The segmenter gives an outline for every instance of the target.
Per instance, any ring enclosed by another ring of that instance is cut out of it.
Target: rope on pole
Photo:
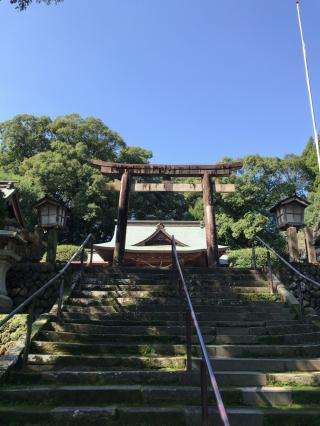
[[[304,60],[306,78],[310,107],[314,135],[314,139],[316,147],[317,156],[319,171],[320,173],[320,157],[319,138],[317,129],[315,116],[313,99],[309,74],[309,70],[307,56],[306,48],[304,38],[302,25],[300,11],[300,0],[296,0],[296,4],[298,19],[299,27],[301,38],[303,56]]]

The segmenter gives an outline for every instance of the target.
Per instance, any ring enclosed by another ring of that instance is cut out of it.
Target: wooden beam
[[[202,184],[200,183],[191,184],[183,183],[173,183],[169,182],[159,183],[147,183],[133,182],[131,185],[131,192],[202,192]],[[235,184],[222,184],[218,182],[212,183],[212,191],[219,193],[231,193],[235,192]],[[106,184],[106,189],[110,191],[120,191],[121,182],[120,180],[116,180]]]
[[[130,175],[128,171],[124,171],[126,172],[122,175],[119,199],[118,213],[117,220],[117,227],[115,244],[113,260],[113,266],[118,266],[122,265],[124,257],[125,252],[126,230],[127,229],[128,211],[129,199],[131,182],[130,181]]]
[[[95,166],[100,168],[102,173],[108,175],[122,175],[126,169],[128,170],[132,176],[142,176],[146,175],[157,176],[178,176],[182,177],[203,176],[206,172],[211,176],[219,177],[226,176],[230,176],[231,173],[242,168],[242,162],[224,163],[213,165],[167,165],[145,164],[134,164],[122,163],[106,162],[99,160],[91,160],[90,163]]]
[[[211,268],[217,266],[219,257],[218,254],[218,247],[216,227],[215,214],[212,195],[213,195],[212,186],[210,175],[206,173],[203,177],[202,183],[203,189],[203,196],[204,212],[206,235],[207,249],[207,253],[208,267]]]

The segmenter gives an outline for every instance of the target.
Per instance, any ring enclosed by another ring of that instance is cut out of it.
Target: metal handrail
[[[89,234],[78,249],[64,267],[52,278],[39,289],[30,296],[23,302],[8,314],[4,319],[0,321],[0,328],[6,324],[9,320],[17,314],[24,310],[26,306],[30,305],[29,311],[28,313],[27,330],[24,355],[23,358],[25,363],[27,360],[30,343],[34,305],[35,299],[40,295],[63,275],[67,270],[70,266],[72,262],[81,251],[81,265],[80,280],[82,277],[83,272],[84,256],[84,251],[87,244],[91,240],[90,264],[92,264],[93,252],[93,240],[94,238],[92,234]],[[62,280],[60,284],[58,299],[58,318],[60,319],[61,316],[62,302],[64,290],[64,280]]]
[[[277,258],[281,260],[287,267],[293,271],[299,276],[304,279],[310,282],[316,286],[320,288],[320,283],[303,274],[297,269],[294,267],[286,260],[272,248],[269,244],[262,240],[259,236],[255,236],[254,239],[255,239],[261,243],[269,250],[275,254]]]
[[[180,264],[174,236],[172,236],[172,267],[177,269],[179,276],[179,286],[182,286],[185,296],[186,303],[188,311],[187,317],[190,315],[189,320],[187,319],[187,344],[190,348],[187,348],[187,367],[189,371],[192,369],[191,336],[191,329],[190,316],[195,327],[202,354],[201,373],[201,383],[202,405],[202,426],[208,426],[208,407],[207,384],[207,373],[208,371],[210,382],[214,392],[217,403],[219,414],[224,426],[230,426],[228,417],[221,395],[217,381],[214,372],[199,325],[188,290]]]

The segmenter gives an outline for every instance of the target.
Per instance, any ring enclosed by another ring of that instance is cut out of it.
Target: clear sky
[[[122,135],[128,145],[138,145],[153,150],[155,163],[212,163],[226,156],[235,158],[252,153],[282,157],[286,153],[300,153],[312,132],[296,13],[295,0],[66,0],[58,6],[33,5],[25,12],[19,13],[9,4],[9,0],[0,0],[0,121],[21,113],[55,116],[76,112],[82,115],[99,117],[110,127]],[[320,0],[301,0],[301,8],[317,114],[320,123]]]

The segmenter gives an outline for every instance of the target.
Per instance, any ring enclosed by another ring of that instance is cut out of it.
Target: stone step
[[[84,355],[50,355],[36,354],[30,353],[28,359],[28,363],[31,365],[36,365],[38,370],[43,365],[46,369],[50,366],[54,369],[65,369],[69,367],[75,367],[83,369],[84,371],[88,370],[92,371],[99,370],[102,368],[107,368],[111,370],[137,370],[145,369],[150,370],[185,370],[186,363],[185,356],[166,357],[134,356],[118,356],[106,355],[102,356]]]
[[[184,302],[176,303],[173,299],[169,304],[165,298],[163,301],[151,301],[145,298],[135,299],[118,299],[107,302],[97,299],[75,298],[70,298],[67,303],[67,306],[87,308],[85,307],[96,307],[101,309],[113,307],[115,308],[138,309],[142,311],[152,309],[156,311],[161,311],[167,309],[167,311],[177,311],[185,307]],[[262,304],[247,304],[243,303],[238,305],[232,305],[228,306],[222,305],[217,301],[214,303],[207,299],[199,300],[200,299],[195,300],[193,297],[192,301],[194,309],[197,312],[205,311],[230,313],[261,312],[276,313],[289,311],[289,309],[286,305],[274,303],[272,306]]]
[[[300,324],[277,325],[275,326],[268,325],[265,327],[250,327],[249,334],[258,335],[265,335],[276,336],[280,334],[287,334],[302,333],[319,332],[320,328],[313,324],[300,323]]]
[[[30,401],[34,404],[40,403],[44,400],[50,401],[50,404],[63,406],[84,405],[92,404],[96,405],[103,404],[108,400],[108,404],[141,404],[145,405],[170,404],[197,405],[201,397],[201,388],[197,386],[159,385],[155,386],[149,385],[118,385],[112,385],[44,386],[12,387],[0,388],[0,397],[3,404],[22,404]],[[269,387],[249,387],[241,388],[236,387],[227,389],[221,388],[221,395],[226,405],[238,405],[273,406],[303,404],[315,405],[319,403],[320,397],[320,388],[313,388],[300,390]],[[214,392],[209,392],[209,403],[215,405]]]
[[[168,291],[144,290],[139,291],[131,290],[113,290],[108,291],[104,290],[75,290],[72,294],[73,297],[80,298],[122,298],[132,297],[133,298],[144,298],[173,297],[179,300],[181,299],[177,291],[172,290]],[[265,287],[234,287],[225,289],[219,288],[208,290],[204,290],[190,291],[190,296],[197,298],[226,299],[238,299],[239,295],[251,293],[268,294]]]
[[[99,354],[138,355],[154,357],[161,356],[181,356],[186,354],[186,346],[182,344],[161,344],[157,343],[151,344],[115,343],[82,343],[41,341],[35,340],[31,346],[31,351],[41,354],[82,354],[95,355]],[[208,344],[207,347],[208,354],[213,357],[267,357],[293,357],[302,358],[308,356],[320,356],[320,344],[288,345],[266,345],[262,344],[258,345],[253,344],[249,345],[239,344],[231,345],[216,345]],[[201,356],[201,351],[196,341],[193,347],[193,352],[195,356]]]
[[[186,330],[185,325],[157,326],[147,326],[131,325],[129,328],[128,325],[101,325],[69,323],[53,323],[55,322],[47,324],[46,329],[48,331],[76,333],[85,334],[89,336],[91,335],[108,334],[114,335],[130,333],[138,335],[151,336],[166,336],[185,335]],[[213,327],[202,327],[201,329],[203,334],[215,334],[217,330]]]
[[[146,335],[143,333],[139,334],[127,333],[132,330],[126,329],[127,334],[121,334],[117,333],[109,334],[94,334],[59,332],[60,333],[44,331],[37,336],[38,341],[66,342],[79,343],[104,343],[108,342],[113,343],[119,342],[142,343],[146,344],[151,343],[185,344],[186,338],[185,334],[163,335]],[[214,336],[202,335],[206,344],[212,343],[216,343],[216,337]]]
[[[37,341],[65,342],[80,343],[109,343],[122,342],[151,343],[159,343],[182,344],[186,344],[186,329],[182,327],[177,334],[166,335],[152,334],[146,335],[144,331],[136,334],[127,327],[121,334],[118,329],[115,333],[96,334],[43,331],[37,335]],[[252,344],[256,345],[261,344],[284,345],[289,345],[303,343],[320,343],[320,333],[293,334],[272,336],[266,335],[257,336],[240,334],[236,335],[215,335],[215,332],[210,335],[203,333],[203,337],[206,344]],[[194,331],[194,342],[198,342]]]
[[[177,290],[178,287],[176,282],[171,282],[171,280],[157,281],[153,283],[149,281],[137,280],[132,280],[128,279],[124,280],[102,280],[96,279],[94,280],[84,280],[81,284],[81,289],[102,290],[100,289],[111,290],[128,290],[134,288],[138,290]],[[262,286],[268,289],[268,282],[260,279],[251,279],[245,278],[243,279],[220,279],[202,280],[198,282],[190,280],[187,283],[189,289],[199,289],[199,290],[225,287],[242,286],[249,287]]]
[[[194,370],[190,373],[183,371],[138,371],[108,371],[104,370],[98,371],[68,370],[37,371],[37,366],[30,367],[22,371],[15,371],[11,373],[6,383],[13,385],[44,385],[48,384],[61,385],[105,385],[109,384],[162,385],[186,385],[200,386],[200,375],[198,370]],[[264,386],[282,386],[286,388],[300,386],[320,386],[320,371],[302,372],[268,373],[250,371],[216,371],[215,375],[218,382],[219,386],[236,386],[241,387]]]
[[[112,385],[86,386],[82,385],[76,386],[33,386],[12,388],[7,386],[5,390],[0,388],[0,396],[2,404],[22,404],[30,401],[34,404],[40,403],[44,400],[50,401],[50,404],[55,405],[70,406],[75,405],[79,406],[92,404],[97,405],[108,403],[109,404],[136,404],[149,405],[169,404],[194,405],[198,404],[201,398],[201,391],[200,387],[172,385],[170,386],[159,385],[155,386],[148,385],[144,386],[138,385],[118,385]],[[225,402],[233,405],[237,403],[241,404],[242,394],[240,389],[223,390],[222,388],[221,392]],[[213,392],[209,392],[209,399],[212,405],[215,403]]]
[[[149,327],[158,326],[169,326],[184,325],[186,321],[166,320],[161,319],[159,320],[128,319],[115,319],[107,318],[104,320],[95,316],[83,314],[83,315],[73,313],[63,312],[63,323],[72,323],[93,325],[114,326],[145,326]],[[197,319],[201,328],[206,327],[215,327],[224,328],[228,327],[232,328],[251,327],[261,327],[290,325],[294,326],[302,323],[297,320],[268,320],[254,321],[250,320],[240,321],[241,320],[233,321],[222,321],[218,320],[214,321],[204,320],[204,321]]]
[[[57,426],[62,424],[66,426],[87,426],[91,424],[98,426],[121,426],[125,425],[140,426],[192,426],[201,426],[201,406],[194,406],[184,407],[178,406],[168,407],[150,406],[146,407],[136,406],[123,406],[106,405],[85,407],[78,406],[68,407],[51,407],[44,406],[40,408],[35,406],[27,407],[23,406],[7,407],[0,407],[0,414],[5,426],[17,426],[44,425]],[[270,425],[293,426],[316,426],[319,418],[319,410],[314,407],[307,407],[287,409],[261,408],[257,409],[253,408],[238,407],[228,408],[227,412],[232,426],[263,426]],[[222,425],[216,408],[210,408],[209,415],[209,423],[218,426]]]
[[[200,375],[198,370],[191,373],[184,371],[94,371],[72,370],[66,371],[62,370],[58,371],[40,371],[29,369],[22,371],[17,371],[9,377],[8,383],[18,385],[28,384],[29,385],[44,385],[48,384],[61,385],[93,385],[97,384],[102,385],[113,384],[158,385],[186,385],[200,386]],[[259,372],[235,372],[231,371],[227,372],[215,372],[219,386],[264,386],[268,384],[267,374]],[[274,376],[282,373],[274,373],[270,380],[274,380]],[[302,374],[311,375],[312,373]]]
[[[121,310],[117,311],[113,310],[113,308],[107,309],[101,309],[94,307],[89,307],[85,309],[85,314],[82,307],[74,307],[66,305],[63,310],[64,314],[68,313],[77,317],[85,319],[104,321],[108,319],[116,319],[155,320],[184,321],[185,316],[184,311],[176,312],[157,312],[153,310],[147,311],[136,310],[130,311]],[[292,312],[288,311],[284,311],[280,313],[273,313],[270,315],[266,312],[231,313],[199,312],[197,314],[197,319],[200,321],[227,321],[231,319],[234,321],[267,321],[271,316],[273,320],[278,320],[293,319],[296,315]]]
[[[30,354],[28,359],[29,363],[29,368],[35,367],[36,371],[58,370],[62,368],[65,370],[71,367],[85,371],[94,371],[106,368],[110,370],[139,370],[143,369],[152,370],[185,370],[185,357],[142,357],[130,356],[126,357],[110,356],[61,355],[50,355]],[[320,370],[320,358],[220,358],[211,359],[215,371],[250,372],[274,373],[299,372],[316,372]],[[193,362],[194,368],[199,368],[200,358],[193,357]]]

